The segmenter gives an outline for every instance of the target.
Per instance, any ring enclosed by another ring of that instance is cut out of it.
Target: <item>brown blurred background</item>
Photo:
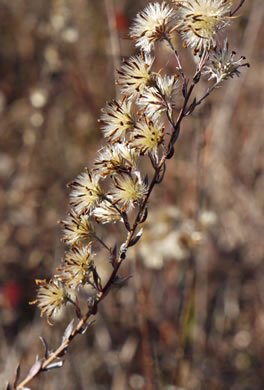
[[[251,69],[245,68],[240,79],[230,80],[213,94],[184,124],[174,158],[168,162],[166,180],[155,191],[150,207],[150,215],[144,236],[121,271],[122,275],[134,275],[123,287],[112,292],[101,306],[96,323],[85,335],[73,342],[62,369],[42,375],[29,387],[33,389],[98,390],[157,390],[264,390],[264,262],[263,218],[264,200],[264,154],[263,111],[264,91],[263,0],[247,0],[229,31],[230,46],[251,63]],[[120,64],[120,59],[135,53],[133,43],[127,39],[128,27],[136,13],[146,5],[147,1],[115,0],[37,0],[0,0],[0,168],[0,383],[4,386],[6,378],[11,380],[20,361],[23,378],[36,357],[43,353],[39,335],[45,336],[51,349],[57,346],[72,313],[67,311],[52,329],[39,316],[39,310],[27,304],[35,298],[34,278],[51,278],[64,252],[58,221],[64,217],[68,209],[68,191],[65,186],[93,161],[103,140],[97,120],[106,100],[116,97],[114,69]],[[157,63],[173,71],[173,58],[167,48],[161,47],[156,53]],[[182,50],[187,72],[194,68],[189,52]],[[106,235],[118,234],[118,229],[107,226]]]

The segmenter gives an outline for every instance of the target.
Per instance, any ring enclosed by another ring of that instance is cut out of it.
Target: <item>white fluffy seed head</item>
[[[227,1],[223,0],[173,0],[178,8],[178,29],[181,33],[186,45],[191,48],[196,52],[201,52],[205,50],[209,50],[216,45],[216,37],[218,32],[224,29],[229,22],[231,18],[229,15],[231,8],[232,0]]]
[[[164,2],[162,4],[158,3],[151,3],[142,11],[138,13],[135,19],[133,26],[131,27],[130,34],[131,37],[136,40],[136,46],[148,53],[152,50],[155,43],[156,42],[163,39],[165,34],[169,35],[170,25],[172,21],[175,17],[175,10]]]

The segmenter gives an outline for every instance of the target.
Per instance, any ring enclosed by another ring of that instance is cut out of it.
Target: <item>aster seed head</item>
[[[84,214],[78,215],[75,210],[71,210],[65,220],[60,222],[64,225],[64,232],[63,241],[70,245],[74,245],[79,242],[84,240],[87,241],[92,241],[95,237],[95,231],[94,227],[90,221],[88,215]]]
[[[136,168],[136,162],[137,158],[136,154],[127,143],[120,143],[118,142],[113,144],[108,144],[99,151],[99,156],[96,160],[94,164],[95,166],[94,170],[99,172],[99,174],[103,177],[110,175],[117,174],[123,172],[130,172]]]
[[[75,289],[79,286],[88,283],[92,274],[92,270],[94,265],[93,258],[94,260],[94,254],[91,248],[91,242],[86,247],[81,244],[73,246],[70,251],[66,252],[62,267],[58,268],[61,273],[60,275],[56,275],[57,279],[64,282],[69,288]]]
[[[37,304],[41,311],[41,318],[45,315],[47,316],[47,321],[49,325],[53,325],[50,320],[51,316],[55,313],[65,305],[69,299],[69,291],[65,285],[56,279],[53,279],[48,282],[45,280],[36,280],[36,284],[38,287],[37,295],[37,299],[29,304]]]
[[[151,3],[142,11],[138,13],[135,19],[133,26],[131,27],[130,34],[131,37],[136,40],[136,46],[148,53],[150,53],[155,43],[156,42],[162,40],[166,35],[169,36],[170,34],[170,26],[172,21],[175,17],[175,10],[168,5],[164,1],[162,4],[155,2],[157,3]]]
[[[122,219],[121,214],[117,208],[112,205],[107,201],[103,201],[100,205],[100,206],[95,208],[92,213],[93,216],[96,221],[96,222],[104,224],[109,223],[115,223],[123,220]]]
[[[205,50],[209,50],[216,45],[216,37],[219,31],[223,30],[232,18],[229,15],[232,4],[232,0],[173,0],[177,7],[179,12],[178,19],[178,31],[180,31],[186,45],[194,50],[195,53],[204,51]]]
[[[118,72],[118,76],[117,83],[121,88],[121,93],[125,95],[130,99],[132,99],[140,95],[144,90],[146,86],[151,86],[153,83],[153,75],[151,69],[154,59],[148,54],[142,52],[138,56],[131,57],[125,60],[121,68]]]
[[[70,203],[74,208],[77,214],[88,213],[88,215],[95,206],[103,200],[104,196],[104,192],[102,188],[99,183],[100,179],[100,176],[86,169],[86,171],[80,174],[69,186],[72,190],[70,194]]]
[[[143,181],[141,177],[139,172],[136,172],[133,176],[126,174],[121,174],[113,178],[114,185],[112,190],[110,194],[112,197],[115,204],[120,204],[122,207],[122,211],[126,211],[129,206],[134,206],[140,203],[147,192],[147,186]]]
[[[130,142],[132,148],[134,148],[141,156],[149,152],[155,155],[157,154],[158,146],[163,143],[164,137],[164,126],[157,118],[154,120],[143,115],[141,121],[138,121],[133,131],[133,137]]]
[[[169,76],[167,75],[163,77],[157,74],[155,86],[146,88],[138,100],[138,105],[143,109],[145,114],[149,117],[158,116],[163,112],[167,110],[172,113],[172,110],[175,106],[176,97],[178,93],[179,89],[179,81],[177,76]]]
[[[131,112],[131,108],[132,102],[125,97],[123,100],[114,100],[108,103],[105,108],[102,109],[103,114],[100,120],[104,136],[110,141],[119,140],[124,138],[126,134],[133,126],[135,122],[134,116]]]

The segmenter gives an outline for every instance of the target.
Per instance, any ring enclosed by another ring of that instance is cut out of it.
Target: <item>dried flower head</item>
[[[41,317],[47,314],[47,322],[51,325],[53,325],[50,320],[50,317],[56,312],[64,305],[66,304],[69,299],[69,295],[68,290],[63,283],[57,280],[50,280],[48,284],[46,280],[35,280],[38,287],[37,297],[36,301],[30,302],[30,304],[37,304],[41,311]]]
[[[108,103],[106,107],[102,110],[103,114],[100,120],[102,124],[102,128],[104,136],[110,140],[116,140],[123,139],[126,134],[128,130],[132,128],[135,122],[134,117],[131,112],[131,101],[126,98],[122,100],[114,100]]]
[[[123,220],[122,219],[121,214],[117,208],[112,205],[107,201],[103,201],[100,205],[100,206],[95,208],[92,213],[93,217],[95,218],[96,222],[104,224],[107,223],[115,223]]]
[[[131,146],[134,148],[142,155],[148,152],[157,153],[158,146],[163,142],[164,136],[164,127],[162,123],[157,119],[153,120],[149,118],[144,115],[141,121],[137,122],[137,124],[134,129],[133,133],[133,137],[131,140]]]
[[[99,158],[94,162],[95,166],[94,170],[99,172],[99,174],[103,177],[114,174],[124,172],[130,173],[129,172],[136,168],[136,162],[137,158],[136,154],[130,147],[130,146],[124,143],[116,143],[112,145],[107,144],[107,146],[103,148],[99,151]]]
[[[226,80],[235,76],[240,76],[240,68],[245,66],[249,67],[249,64],[244,62],[246,57],[242,56],[237,60],[235,60],[236,53],[235,51],[229,52],[228,40],[225,40],[224,47],[216,49],[211,52],[209,59],[209,63],[204,69],[204,74],[209,74],[209,79],[215,79],[217,84],[224,80]]]
[[[153,84],[153,76],[151,70],[152,65],[154,60],[151,56],[142,52],[140,55],[128,58],[129,59],[125,60],[121,68],[118,72],[119,76],[117,80],[117,84],[121,86],[121,92],[129,98],[133,98],[139,95],[143,92],[144,88]]]
[[[104,196],[104,192],[99,183],[100,177],[93,172],[90,172],[87,168],[86,171],[81,174],[69,185],[72,190],[70,194],[70,203],[75,209],[78,214],[85,213],[89,213],[99,202],[103,200]]]
[[[139,172],[133,176],[127,174],[123,174],[113,177],[114,183],[113,189],[110,195],[112,196],[115,203],[119,203],[123,206],[122,211],[126,210],[128,206],[133,206],[136,204],[140,203],[144,196],[147,192],[147,187],[141,178]]]
[[[130,31],[130,36],[136,40],[136,46],[143,50],[147,52],[151,51],[155,42],[164,39],[164,37],[170,35],[170,26],[171,22],[175,17],[175,10],[171,8],[164,2],[162,4],[158,3],[152,3],[148,5],[145,9],[137,14],[135,21]]]
[[[192,48],[196,52],[200,52],[205,50],[209,50],[216,45],[216,36],[219,31],[226,27],[229,21],[232,17],[228,16],[232,5],[232,0],[173,0],[179,8],[179,20],[178,29],[181,33],[186,45]]]
[[[144,112],[147,116],[152,117],[156,114],[160,114],[162,112],[168,110],[170,113],[175,106],[176,96],[179,90],[179,84],[178,77],[174,76],[163,76],[158,75],[156,81],[156,86],[146,88],[138,100],[138,103],[141,108],[144,109]]]
[[[73,246],[70,251],[66,253],[66,255],[62,267],[58,268],[58,272],[59,270],[63,274],[55,276],[60,280],[66,283],[67,286],[74,289],[81,285],[89,283],[93,268],[94,264],[93,260],[94,256],[91,249],[91,243],[86,246],[80,245]]]
[[[64,226],[64,232],[63,241],[70,245],[74,245],[80,241],[84,240],[91,241],[95,238],[95,231],[94,227],[90,221],[88,215],[79,215],[72,209],[65,220],[61,222]]]

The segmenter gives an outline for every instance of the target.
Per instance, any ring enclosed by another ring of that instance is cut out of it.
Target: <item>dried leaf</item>
[[[119,287],[124,285],[126,282],[126,281],[130,279],[133,275],[129,275],[129,276],[122,278],[121,278],[117,276],[116,277],[113,282],[113,285],[118,286],[119,286]]]
[[[125,226],[129,233],[131,230],[131,228],[128,220],[127,213],[125,212],[121,212],[123,221]]]
[[[141,237],[143,232],[143,228],[142,227],[139,231],[130,242],[128,245],[130,247],[134,245],[138,242]]]
[[[123,260],[126,258],[127,248],[126,244],[124,242],[122,245],[121,243],[120,250],[120,258]]]
[[[90,322],[85,326],[84,326],[80,329],[79,334],[84,334],[87,330],[91,326],[97,321],[94,320]]]
[[[162,171],[160,171],[155,181],[156,184],[160,184],[162,181],[164,177],[166,170],[166,165],[164,164],[162,168]]]
[[[196,85],[200,80],[201,76],[201,72],[200,71],[196,73],[193,79],[193,81]]]
[[[102,287],[101,280],[100,276],[99,276],[95,267],[93,267],[92,271],[94,283],[98,291],[101,291]]]
[[[178,124],[174,131],[170,141],[170,145],[173,146],[177,140],[179,136],[180,132],[180,124]]]
[[[30,377],[34,377],[41,371],[42,365],[42,360],[38,360],[40,359],[36,360],[34,364],[32,366],[28,373],[27,378]]]
[[[46,360],[48,356],[48,346],[47,342],[44,337],[40,336],[39,337],[44,347],[44,354]]]
[[[64,334],[62,338],[62,342],[65,342],[63,341],[68,340],[74,328],[74,320],[73,318],[66,328]]]
[[[148,214],[148,210],[146,206],[145,209],[144,209],[141,217],[139,223],[144,223],[146,221]]]
[[[192,103],[191,103],[186,113],[186,115],[190,115],[192,113],[196,106],[196,103],[197,101],[195,97]]]
[[[170,144],[169,152],[166,158],[167,159],[171,159],[173,157],[174,153],[174,147],[171,145]]]
[[[45,369],[42,370],[45,371],[46,371],[58,368],[61,368],[63,366],[64,362],[61,360],[59,361],[58,361],[54,363],[49,364]]]
[[[89,309],[89,312],[94,315],[97,313],[97,302],[94,297],[89,297],[87,301],[87,305]]]

